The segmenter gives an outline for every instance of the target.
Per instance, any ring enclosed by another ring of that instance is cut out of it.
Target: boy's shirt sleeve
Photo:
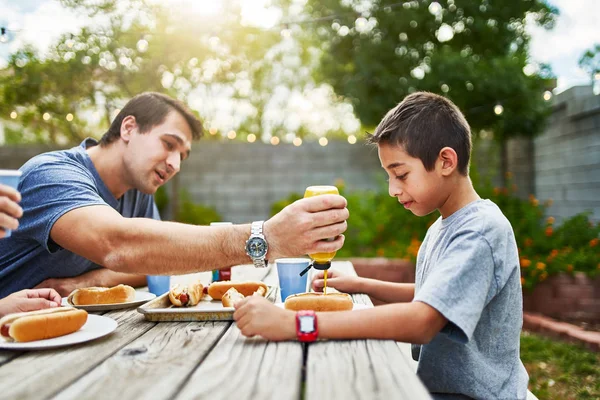
[[[495,287],[493,254],[490,245],[480,233],[470,231],[457,233],[442,256],[425,272],[426,276],[422,285],[417,292],[413,301],[419,301],[427,304],[439,311],[450,322],[442,329],[441,333],[446,334],[452,339],[462,343],[468,342],[472,336],[480,319],[482,311],[492,297],[492,291]]]
[[[66,213],[77,208],[94,205],[108,205],[99,194],[94,184],[93,177],[81,166],[76,163],[71,163],[65,160],[59,163],[53,161],[38,164],[23,177],[19,185],[19,190],[22,196],[21,205],[24,211],[18,231],[19,236],[33,239],[49,252],[53,253],[62,248],[51,240],[50,233],[55,222]]]

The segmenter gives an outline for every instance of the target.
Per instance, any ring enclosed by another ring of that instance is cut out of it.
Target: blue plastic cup
[[[17,190],[21,174],[21,171],[15,170],[0,170],[0,184],[4,184]],[[11,237],[11,230],[5,228],[5,233],[6,233],[4,237]]]
[[[149,291],[157,296],[161,295],[168,292],[170,288],[170,276],[166,275],[147,275],[147,282]]]
[[[301,272],[308,267],[310,260],[306,258],[283,258],[276,260],[277,270],[279,278],[279,283],[282,301],[292,294],[305,293],[307,290],[308,278],[308,274],[300,275]]]

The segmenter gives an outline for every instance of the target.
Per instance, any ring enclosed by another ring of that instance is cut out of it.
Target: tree
[[[12,54],[5,69],[0,70],[0,115],[6,125],[6,142],[45,142],[65,144],[77,143],[87,136],[99,136],[106,129],[115,113],[132,96],[143,91],[159,91],[187,101],[194,92],[209,100],[214,92],[227,91],[232,99],[251,109],[250,115],[234,122],[245,128],[244,135],[254,133],[259,139],[262,132],[262,111],[273,88],[272,71],[277,60],[267,56],[282,40],[280,33],[242,25],[239,0],[230,0],[221,16],[208,20],[191,19],[184,9],[174,9],[144,0],[61,0],[62,4],[92,17],[101,16],[110,23],[100,26],[91,24],[76,34],[63,35],[44,59],[29,47]],[[206,100],[204,105],[194,108],[201,109],[207,128],[211,128],[211,116],[220,111]],[[134,19],[126,10],[136,9]],[[103,105],[102,116],[96,111],[99,105]]]
[[[584,52],[579,61],[579,66],[587,72],[589,73],[592,80],[600,80],[600,44],[594,44],[596,45]]]
[[[444,5],[429,0],[396,2],[381,0],[359,1],[335,0],[309,0],[305,8],[309,17],[326,23],[308,25],[313,44],[322,50],[317,76],[318,80],[332,85],[337,93],[350,99],[362,123],[367,126],[375,126],[386,112],[408,94],[417,90],[426,90],[447,96],[463,110],[475,135],[483,130],[493,133],[494,137],[502,146],[502,168],[505,173],[507,166],[506,141],[510,138],[520,136],[532,137],[541,131],[549,109],[541,94],[553,88],[550,67],[530,65],[528,57],[529,38],[525,29],[526,20],[551,29],[558,11],[541,0],[517,0],[500,2],[444,0]]]

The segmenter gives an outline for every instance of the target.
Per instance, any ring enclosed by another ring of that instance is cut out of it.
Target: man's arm
[[[153,274],[178,274],[210,270],[250,262],[245,252],[245,242],[250,235],[250,225],[238,225],[209,227],[159,221],[143,218],[124,218],[109,206],[88,206],[69,211],[57,220],[51,231],[51,239],[62,247],[117,272]],[[324,195],[297,201],[264,223],[264,233],[269,245],[267,258],[272,259],[310,253],[335,251],[342,247],[344,239],[342,233],[347,229],[346,220],[349,216],[344,197],[333,195]],[[330,242],[321,240],[337,236],[337,240]]]
[[[137,274],[129,274],[117,272],[104,268],[100,268],[88,272],[78,276],[67,278],[56,278],[46,279],[34,288],[51,288],[57,291],[61,296],[66,297],[75,289],[86,287],[112,287],[121,284],[129,285],[135,287],[146,286],[146,276]]]

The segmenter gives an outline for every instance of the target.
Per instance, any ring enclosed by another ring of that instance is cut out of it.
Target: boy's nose
[[[402,192],[399,186],[400,185],[395,185],[393,181],[391,179],[388,186],[388,191],[390,196],[393,197],[398,197]]]

